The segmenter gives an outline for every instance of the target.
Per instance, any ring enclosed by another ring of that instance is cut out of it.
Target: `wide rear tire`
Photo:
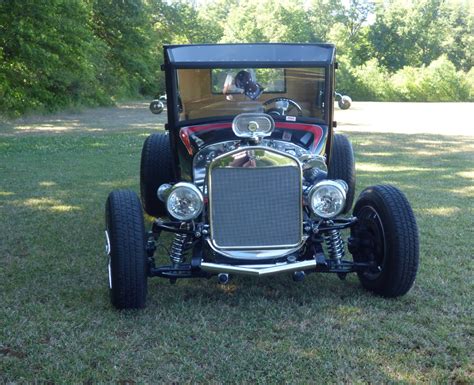
[[[149,136],[145,141],[142,149],[140,171],[140,187],[142,204],[146,213],[154,217],[165,216],[167,215],[165,204],[157,196],[157,191],[158,187],[165,183],[169,183],[174,182],[172,157],[170,143],[169,135],[165,133],[156,133]]]
[[[145,234],[142,208],[138,196],[131,190],[115,190],[109,194],[106,204],[106,226],[107,248],[109,256],[109,285],[111,302],[117,309],[133,309],[145,307],[147,292],[147,257],[145,247]]]
[[[357,273],[364,288],[384,297],[396,297],[406,294],[412,286],[416,277],[419,261],[419,239],[416,219],[409,203],[404,194],[398,189],[390,185],[377,185],[365,189],[358,198],[354,208],[353,215],[359,220],[351,229],[351,237],[357,240],[355,249],[351,250],[355,262],[375,262],[375,266],[371,270]]]
[[[342,212],[345,213],[349,212],[352,206],[354,200],[356,181],[355,164],[355,160],[352,145],[347,136],[340,134],[335,134],[333,137],[333,141],[331,150],[330,161],[328,167],[328,179],[342,179],[348,184],[348,191],[346,197],[346,204]]]

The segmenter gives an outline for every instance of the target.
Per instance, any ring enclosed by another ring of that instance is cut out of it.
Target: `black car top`
[[[291,43],[256,43],[252,44],[213,44],[191,45],[168,45],[164,47],[166,54],[165,62],[175,68],[209,68],[213,67],[230,68],[241,66],[264,67],[301,67],[324,66],[333,64],[335,59],[335,46],[331,44]]]

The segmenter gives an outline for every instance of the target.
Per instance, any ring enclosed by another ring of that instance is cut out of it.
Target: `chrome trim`
[[[158,189],[157,190],[157,195],[158,199],[162,201],[162,202],[166,202],[167,198],[169,195],[173,186],[170,184],[166,183],[161,185],[160,185]]]
[[[112,289],[112,278],[111,261],[111,256],[109,256],[108,259],[108,271],[109,285],[109,289]]]
[[[109,285],[109,289],[112,289],[112,280],[111,261],[111,247],[110,238],[107,230],[105,230],[106,243],[105,248],[106,253],[108,257],[108,275]]]
[[[288,262],[280,262],[282,263],[264,264],[260,264],[242,265],[237,265],[242,268],[259,269],[265,269],[270,267],[274,267],[283,266],[288,264]]]
[[[269,265],[266,267],[251,268],[246,265],[242,266],[236,265],[230,265],[202,262],[200,268],[205,271],[213,273],[229,273],[256,276],[261,276],[272,275],[284,272],[288,272],[301,271],[316,268],[316,260],[307,260],[298,262]]]
[[[232,129],[234,133],[237,137],[246,138],[262,138],[271,135],[275,127],[275,123],[273,119],[270,115],[263,113],[241,113],[234,118],[232,122]],[[261,123],[262,124],[268,125],[268,129],[259,131]]]
[[[200,150],[196,154],[193,159],[193,180],[195,185],[202,188],[205,178],[207,167],[210,162],[216,157],[225,154],[238,148],[242,140],[238,139],[210,144]]]
[[[304,244],[303,233],[303,209],[302,198],[300,205],[300,240],[297,244],[269,246],[250,246],[220,247],[214,240],[212,236],[213,232],[212,213],[212,171],[216,168],[267,168],[292,166],[297,168],[299,172],[300,178],[299,192],[301,197],[303,196],[302,187],[303,176],[301,164],[297,158],[289,154],[265,147],[261,146],[247,146],[249,147],[240,148],[217,157],[211,163],[208,168],[207,173],[209,204],[210,241],[217,250],[256,250],[279,249],[299,248]]]
[[[302,163],[303,161],[303,170],[307,170],[309,169],[316,168],[322,171],[327,172],[328,170],[326,162],[326,157],[321,155],[309,154],[307,156],[303,156],[299,158]]]
[[[213,169],[219,167],[242,168],[247,168],[240,159],[244,157],[233,157],[240,153],[247,152],[247,161],[255,161],[255,165],[251,168],[270,167],[279,167],[290,166],[296,164],[301,172],[301,166],[299,160],[293,155],[264,146],[245,146],[216,157],[209,167],[208,173]],[[265,156],[265,152],[272,153],[272,156]],[[236,162],[233,165],[232,162]],[[260,151],[264,154],[258,152]]]
[[[105,230],[106,243],[105,248],[106,254],[110,256],[111,252],[111,244],[109,235],[107,230]]]
[[[281,258],[289,255],[293,254],[301,249],[301,245],[297,247],[293,248],[264,249],[256,250],[236,250],[220,249],[214,245],[210,238],[205,238],[208,244],[212,250],[226,257],[236,259],[252,260],[273,259]],[[302,243],[306,242],[308,236],[304,234]]]
[[[239,148],[243,149],[247,147],[240,147],[241,141],[240,139],[210,144],[198,151],[193,160],[193,183],[201,189],[205,181],[206,169],[210,162],[217,157]],[[296,157],[301,163],[306,164],[311,159],[315,157],[310,151],[294,143],[281,140],[271,139],[266,138],[259,143],[260,146],[271,148]],[[327,170],[325,159],[323,156],[315,156],[321,159],[321,169],[326,172]],[[303,166],[303,168],[308,168],[308,166]]]

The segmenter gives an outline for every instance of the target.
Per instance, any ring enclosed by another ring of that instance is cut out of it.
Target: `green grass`
[[[214,279],[183,280],[174,285],[157,278],[149,280],[148,307],[142,311],[115,311],[109,303],[104,245],[104,205],[108,192],[116,188],[131,188],[138,191],[138,169],[141,146],[150,128],[89,132],[80,131],[51,134],[17,134],[10,126],[0,138],[0,361],[0,383],[19,383],[36,380],[54,383],[102,382],[173,383],[363,383],[474,382],[473,348],[473,170],[473,139],[425,135],[351,133],[358,163],[358,188],[377,183],[393,183],[405,191],[414,208],[420,230],[421,248],[420,270],[414,288],[404,297],[392,300],[375,297],[361,288],[355,275],[342,282],[334,275],[312,274],[302,283],[294,283],[289,274],[259,279],[235,277],[229,286],[219,286]]]

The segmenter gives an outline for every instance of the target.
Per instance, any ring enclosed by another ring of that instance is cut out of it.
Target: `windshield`
[[[314,68],[245,68],[181,69],[177,70],[180,102],[180,109],[179,120],[184,121],[225,116],[234,116],[241,113],[255,113],[264,112],[288,120],[295,120],[299,117],[312,118],[321,121],[325,119],[325,68],[318,67]]]

